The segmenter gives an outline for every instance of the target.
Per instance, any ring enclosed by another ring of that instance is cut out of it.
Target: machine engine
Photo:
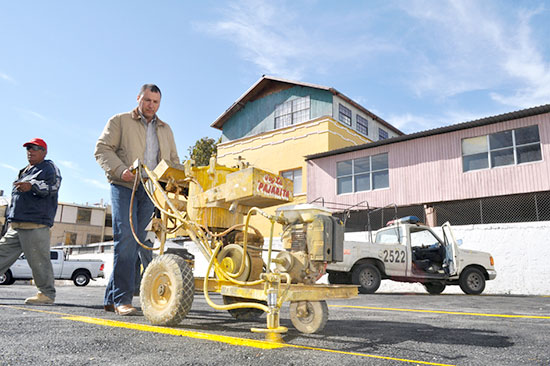
[[[325,272],[325,268],[328,263],[343,261],[344,224],[338,218],[331,216],[330,212],[320,207],[308,204],[279,207],[277,214],[285,218],[287,222],[283,227],[284,231],[282,237],[284,251],[280,252],[274,261],[278,271],[289,273],[293,283],[314,284]]]

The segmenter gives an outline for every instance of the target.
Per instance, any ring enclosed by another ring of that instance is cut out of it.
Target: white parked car
[[[360,293],[374,293],[379,287],[382,279],[389,279],[402,282],[421,282],[430,294],[440,294],[447,285],[459,285],[465,294],[479,294],[483,292],[486,281],[495,279],[496,275],[493,258],[489,253],[459,248],[452,232],[450,223],[446,223],[441,227],[443,234],[443,240],[428,226],[419,223],[419,219],[413,216],[391,221],[388,226],[377,231],[373,242],[344,241],[344,261],[327,265],[328,281],[334,284],[358,284]]]
[[[104,277],[104,262],[101,260],[84,259],[72,260],[67,259],[63,250],[51,250],[50,255],[54,273],[54,278],[64,280],[72,280],[76,286],[86,286],[90,280],[99,277]],[[0,274],[0,285],[8,285],[13,284],[15,280],[28,280],[32,279],[32,272],[24,255],[21,255],[5,274]]]

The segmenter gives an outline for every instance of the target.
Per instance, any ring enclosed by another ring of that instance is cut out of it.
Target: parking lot
[[[202,294],[197,293],[189,316],[177,327],[152,327],[143,316],[123,317],[104,312],[102,307],[103,287],[76,287],[72,285],[59,285],[56,304],[51,306],[23,306],[24,298],[35,293],[35,287],[18,281],[14,286],[0,286],[0,365],[152,365],[398,365],[550,365],[550,296],[499,296],[493,295],[471,296],[455,294],[432,296],[424,294],[386,293],[360,296],[354,299],[328,302],[330,314],[328,324],[322,333],[307,335],[295,330],[289,320],[287,305],[282,308],[281,324],[289,328],[282,344],[264,342],[264,336],[250,331],[251,327],[265,327],[265,316],[255,322],[235,321],[228,313],[214,310],[207,305]],[[213,295],[214,302],[222,303],[221,296]],[[139,299],[134,297],[134,305],[139,306]]]

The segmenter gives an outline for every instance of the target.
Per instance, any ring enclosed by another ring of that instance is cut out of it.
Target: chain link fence
[[[441,225],[447,221],[454,225],[480,224],[525,222],[538,221],[546,221],[550,220],[550,192],[539,192],[535,193],[502,196],[434,204],[433,206],[436,213],[436,217],[437,225]]]
[[[526,222],[537,221],[550,221],[550,191],[542,192],[457,201],[437,203],[432,205],[436,215],[436,224],[439,226],[448,221],[454,225]],[[422,222],[426,222],[424,205],[417,205],[402,207],[397,207],[392,205],[382,208],[371,208],[366,202],[347,207],[343,204],[320,201],[322,205],[334,211],[334,215],[346,223],[346,232],[377,230],[385,226],[390,220],[407,216],[417,216]]]

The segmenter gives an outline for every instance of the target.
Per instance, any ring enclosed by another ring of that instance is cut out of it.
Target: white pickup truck
[[[94,279],[97,277],[104,277],[104,262],[101,260],[94,260],[90,259],[82,260],[68,260],[62,250],[50,250],[50,256],[54,272],[54,278],[62,280],[72,280],[76,286],[85,286],[89,283],[90,279]],[[32,279],[32,272],[24,255],[21,255],[11,267],[4,274],[0,274],[0,285],[11,285],[17,280],[27,280]]]
[[[332,263],[327,266],[328,281],[333,284],[358,284],[360,293],[374,293],[379,287],[382,279],[389,279],[402,282],[421,282],[429,294],[441,294],[447,285],[459,285],[465,294],[481,294],[485,288],[485,281],[495,279],[496,275],[493,258],[489,253],[459,248],[448,222],[442,226],[443,239],[439,238],[431,228],[420,223],[418,218],[411,216],[392,221],[385,227],[377,231],[373,242],[344,241],[343,262]]]

